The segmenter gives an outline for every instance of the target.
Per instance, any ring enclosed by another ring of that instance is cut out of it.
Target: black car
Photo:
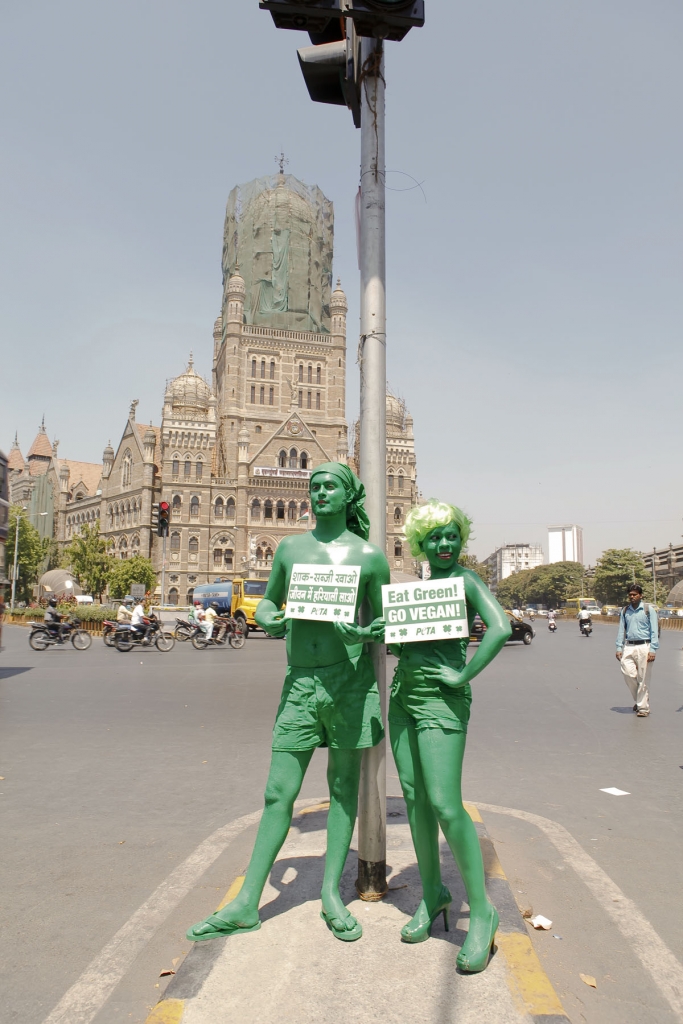
[[[535,633],[531,625],[508,614],[508,619],[512,628],[512,634],[508,642],[519,642],[529,645],[532,641]],[[470,632],[470,641],[480,641],[487,628],[477,613],[474,618]]]

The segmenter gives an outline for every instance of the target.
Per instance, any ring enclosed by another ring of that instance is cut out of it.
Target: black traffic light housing
[[[276,27],[287,29],[302,30],[317,34],[326,34],[330,22],[342,19],[344,0],[261,0],[259,5],[260,9],[270,11]]]
[[[315,45],[301,48],[297,51],[301,70],[311,99],[317,102],[347,106],[352,112],[355,126],[360,128],[360,92],[358,80],[360,69],[360,46],[359,39],[351,22],[346,22],[342,38],[319,42],[320,37],[310,33]],[[337,26],[329,26],[336,30]],[[332,34],[329,30],[327,36]]]
[[[401,41],[412,27],[423,27],[425,21],[424,0],[344,0],[345,16],[353,20],[356,31],[360,36],[379,38],[394,41]]]
[[[151,525],[152,531],[158,533],[159,519],[159,503],[153,503],[151,511]]]
[[[158,504],[158,536],[163,537],[168,536],[170,515],[170,506],[169,502],[163,501]]]

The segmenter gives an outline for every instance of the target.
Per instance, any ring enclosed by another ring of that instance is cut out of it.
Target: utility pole
[[[385,92],[383,42],[363,37],[361,51],[360,261],[360,475],[366,487],[366,505],[370,521],[370,542],[386,551],[386,293],[385,270]],[[359,834],[357,890],[362,899],[380,899],[386,891],[386,740],[363,752],[359,796]],[[379,686],[383,719],[386,723],[386,656],[384,644],[372,644],[373,662]]]
[[[16,513],[15,522],[15,534],[14,557],[12,572],[12,580],[11,595],[10,610],[13,611],[15,604],[16,582],[18,574],[18,566],[17,562],[18,556],[18,552],[19,530],[21,517],[19,513]]]
[[[656,568],[656,547],[653,547],[652,578],[653,576],[653,602],[656,606],[657,601],[657,597]]]

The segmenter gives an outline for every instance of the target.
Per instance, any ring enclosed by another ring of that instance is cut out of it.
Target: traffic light
[[[424,0],[344,0],[344,15],[353,20],[357,35],[397,41],[401,41],[412,27],[423,27],[425,21]]]
[[[261,0],[259,5],[260,9],[270,11],[276,27],[286,29],[303,30],[315,34],[325,34],[331,22],[335,21],[339,22],[343,16],[343,7],[346,0]]]
[[[168,535],[169,530],[170,508],[170,504],[165,501],[159,502],[158,511],[158,536],[163,537]]]
[[[153,503],[151,511],[151,525],[152,531],[158,533],[159,521],[159,503]]]
[[[360,128],[360,93],[358,81],[360,66],[360,42],[352,22],[334,22],[329,25],[326,34],[309,33],[314,45],[301,48],[297,51],[301,70],[311,99],[317,102],[347,106],[352,112],[355,126]]]

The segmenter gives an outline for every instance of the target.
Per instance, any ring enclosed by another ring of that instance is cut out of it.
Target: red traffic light
[[[159,510],[160,514],[168,516],[170,509],[170,504],[167,502],[159,502]]]

